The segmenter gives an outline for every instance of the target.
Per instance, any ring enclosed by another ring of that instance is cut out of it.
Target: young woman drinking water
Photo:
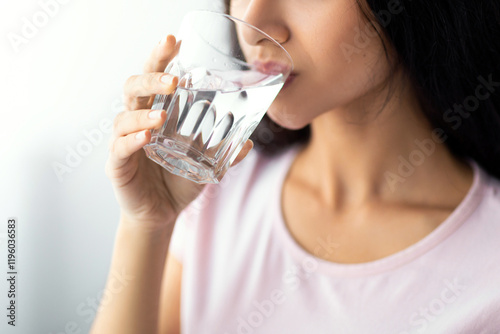
[[[102,304],[91,333],[129,333],[212,333],[498,333],[500,329],[500,162],[500,2],[492,0],[467,1],[353,0],[318,1],[286,0],[238,0],[227,3],[229,13],[260,28],[276,39],[292,56],[296,68],[259,127],[219,185],[201,186],[171,174],[147,158],[142,148],[150,140],[150,129],[159,127],[166,119],[165,111],[151,110],[153,95],[172,93],[179,79],[162,73],[177,49],[175,36],[168,36],[155,47],[141,75],[131,76],[125,86],[128,110],[117,116],[106,170],[121,208],[111,271],[127,274],[130,280]],[[107,291],[116,291],[114,278],[110,275]],[[249,38],[239,43],[257,45],[260,41]]]

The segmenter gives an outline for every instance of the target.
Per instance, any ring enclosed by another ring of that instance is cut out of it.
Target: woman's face
[[[352,105],[379,88],[387,78],[389,73],[389,65],[380,39],[365,18],[355,0],[232,0],[230,6],[230,14],[259,28],[273,37],[289,52],[294,62],[294,70],[291,80],[280,93],[269,110],[268,115],[272,120],[284,127],[291,129],[298,129],[305,126],[318,116],[326,112]],[[255,42],[242,40],[242,48],[246,42],[250,44]]]

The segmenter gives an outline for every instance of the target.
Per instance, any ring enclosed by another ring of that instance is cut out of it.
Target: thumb
[[[249,139],[250,140],[247,140],[243,147],[236,158],[231,165],[231,167],[235,166],[236,165],[243,160],[252,149],[254,145],[253,141]]]

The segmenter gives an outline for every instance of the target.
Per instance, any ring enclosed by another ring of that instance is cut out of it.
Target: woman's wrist
[[[119,224],[121,229],[128,230],[132,232],[146,235],[150,235],[159,237],[164,236],[169,236],[173,231],[174,226],[177,219],[177,215],[163,218],[142,218],[132,217],[122,212],[121,215]]]

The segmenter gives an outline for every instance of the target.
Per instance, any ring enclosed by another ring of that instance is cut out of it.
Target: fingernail
[[[135,140],[142,141],[144,139],[145,139],[146,136],[145,131],[140,131],[142,132],[137,133],[135,137],[137,139]]]
[[[153,119],[161,119],[162,110],[155,110],[151,111],[148,115],[148,118]]]
[[[161,78],[161,80],[163,83],[171,85],[172,84],[175,77],[174,77],[170,75],[163,75]]]
[[[163,44],[162,45],[166,43],[167,39],[167,36],[169,35],[165,36],[160,40],[159,44]]]

